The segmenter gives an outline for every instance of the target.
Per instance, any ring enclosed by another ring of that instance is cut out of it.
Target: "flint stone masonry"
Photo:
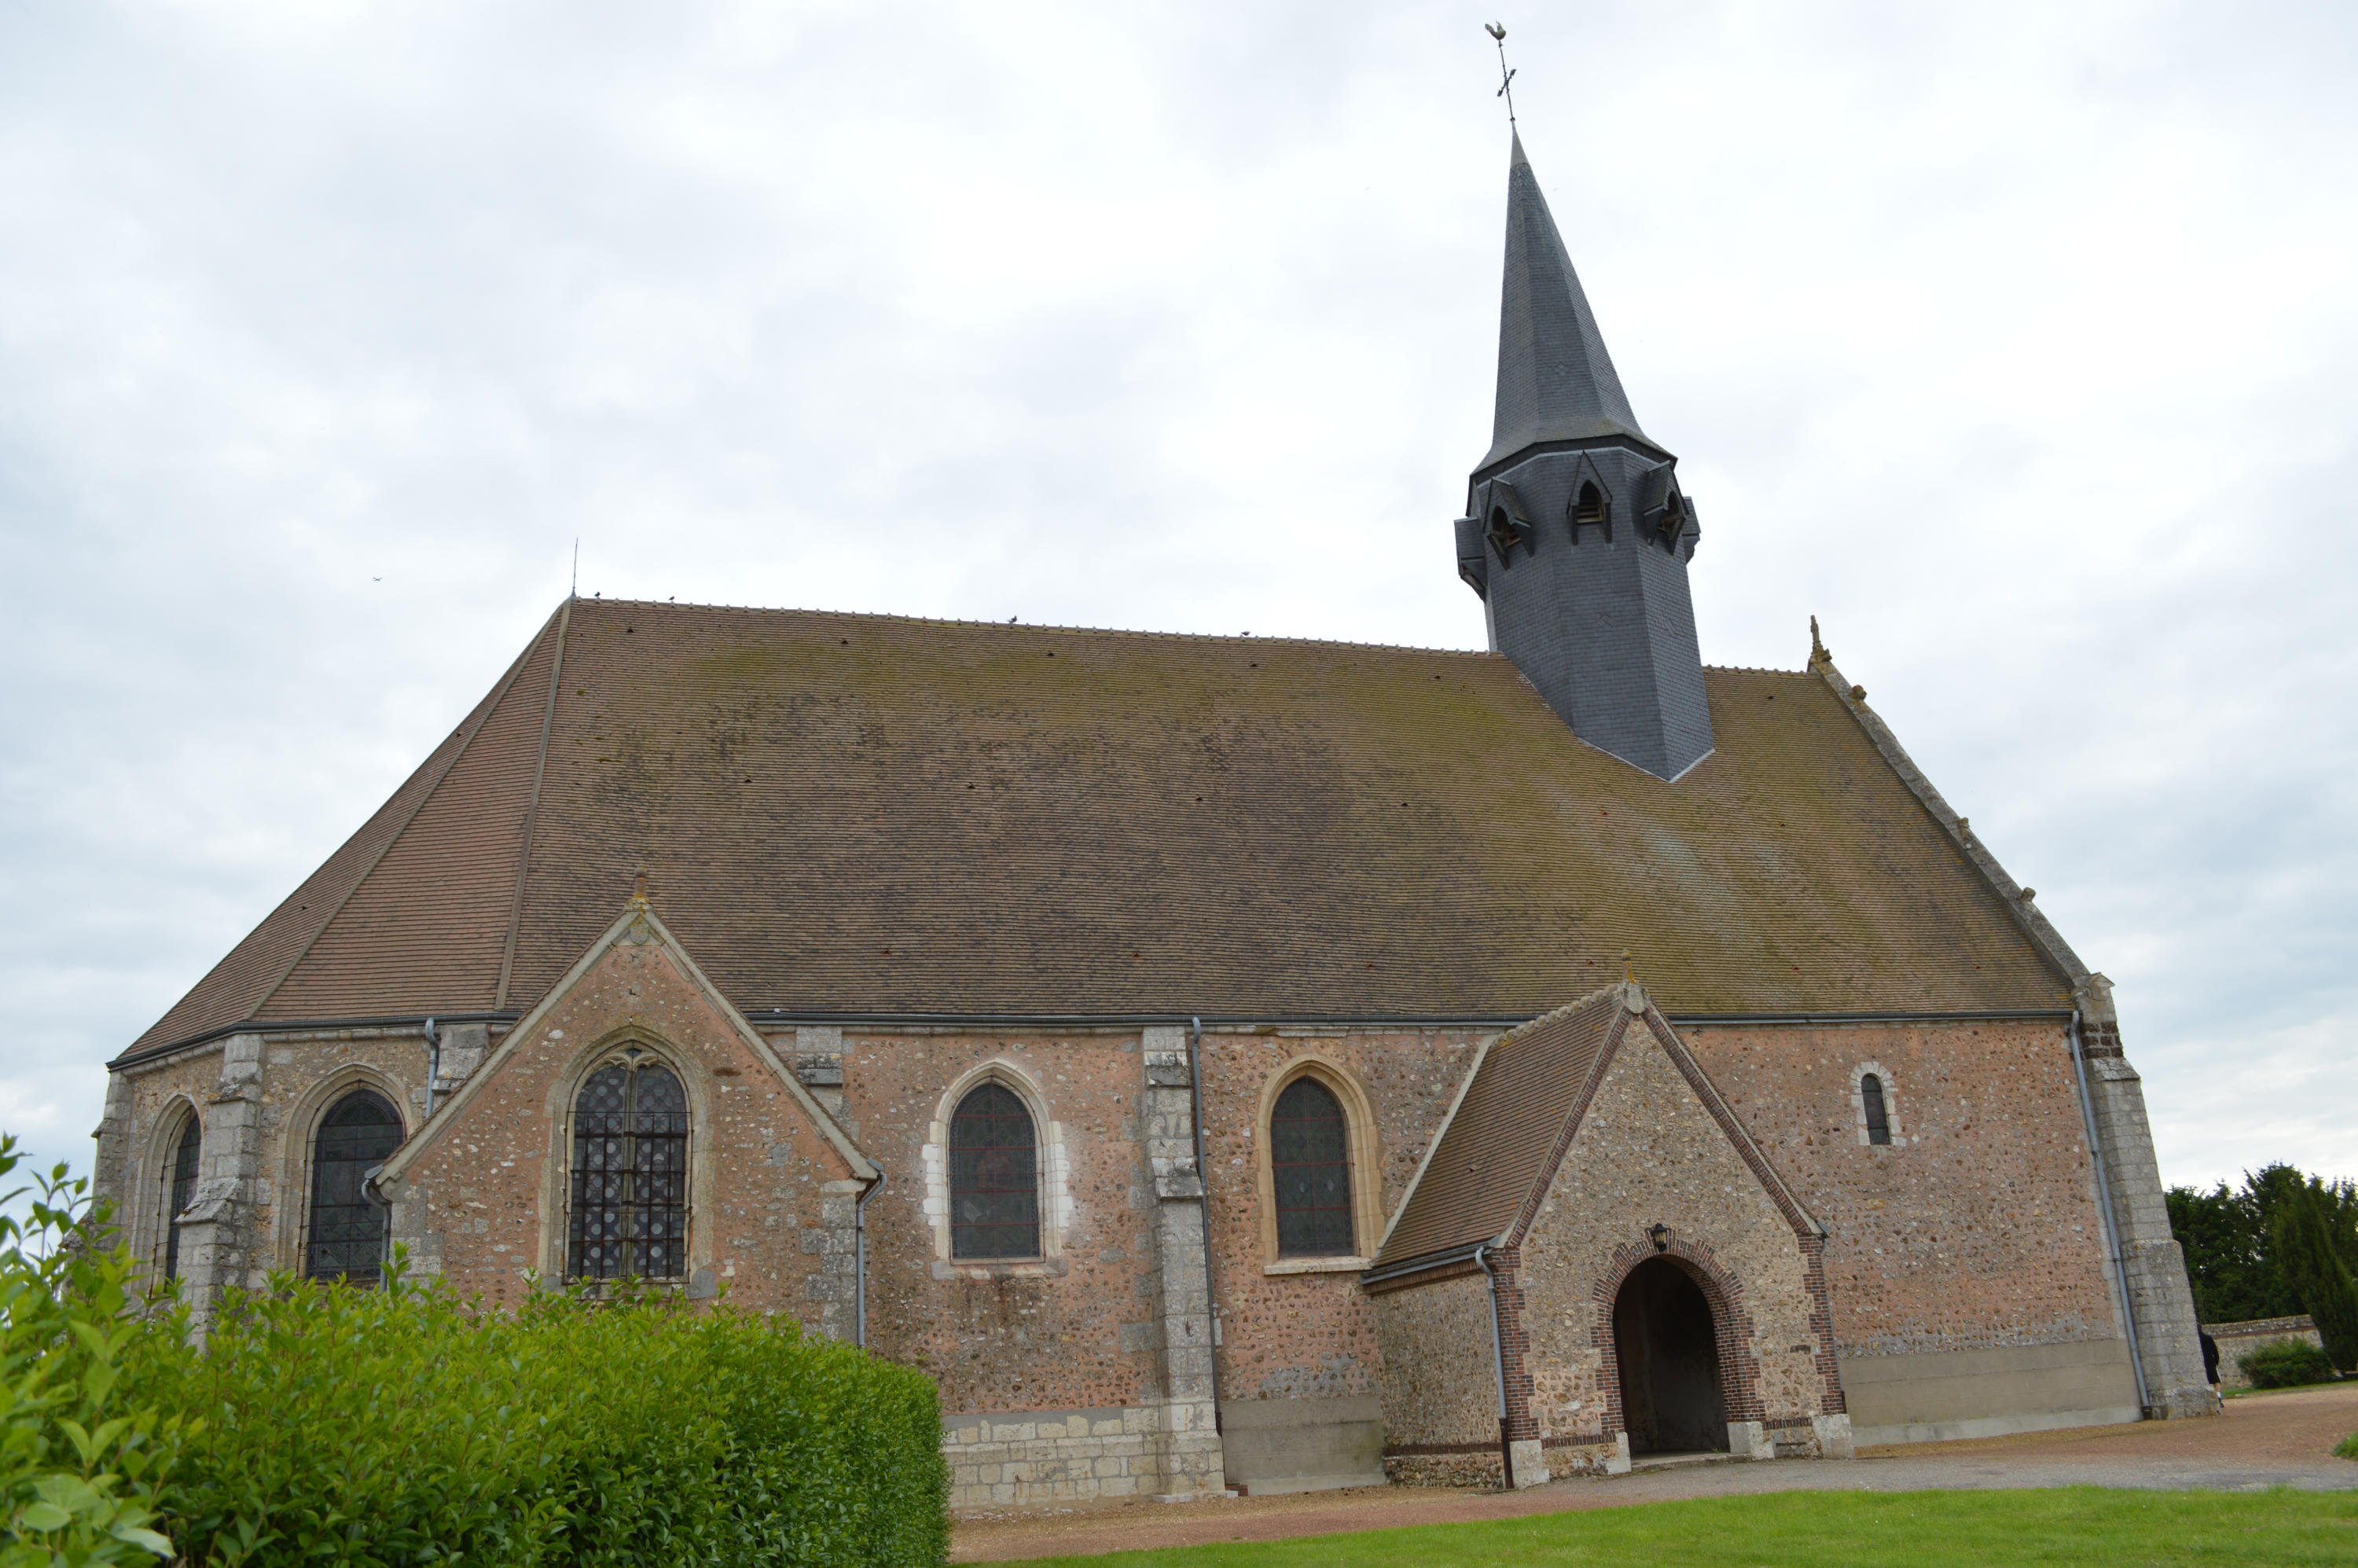
[[[2304,1344],[2322,1350],[2321,1336],[2310,1318],[2305,1315],[2203,1325],[2202,1331],[2212,1335],[2218,1346],[2221,1390],[2248,1389],[2254,1385],[2241,1364],[2243,1357],[2281,1344]]]
[[[1817,1449],[1813,1420],[1844,1413],[1832,1346],[1819,1319],[1819,1287],[1812,1273],[1816,1236],[1800,1234],[1673,1062],[1637,1019],[1601,1079],[1520,1249],[1517,1271],[1533,1436],[1579,1452],[1555,1463],[1564,1468],[1592,1465],[1625,1426],[1612,1316],[1619,1287],[1632,1269],[1654,1257],[1669,1257],[1701,1285],[1713,1308],[1732,1453],[1773,1457],[1766,1428],[1790,1433],[1783,1447]],[[1668,1245],[1658,1249],[1647,1231],[1656,1223],[1669,1227]]]
[[[586,1075],[625,1044],[652,1051],[679,1076],[689,1099],[691,1215],[684,1288],[691,1298],[711,1298],[725,1287],[732,1303],[758,1311],[788,1314],[823,1337],[853,1337],[856,1174],[795,1097],[772,1058],[765,1061],[652,932],[634,930],[607,948],[476,1072],[466,1096],[443,1103],[422,1141],[404,1150],[383,1182],[393,1200],[393,1238],[409,1248],[417,1266],[503,1304],[519,1302],[533,1274],[556,1281],[567,1274],[570,1104]]]

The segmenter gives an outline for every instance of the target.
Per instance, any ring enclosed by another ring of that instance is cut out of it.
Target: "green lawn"
[[[1051,1560],[1113,1568],[1438,1568],[1442,1565],[1672,1565],[1677,1568],[1781,1568],[1786,1565],[1889,1564],[1923,1568],[1950,1564],[2358,1564],[2358,1495],[2277,1491],[2257,1494],[2150,1492],[2078,1487],[1997,1492],[1796,1492],[1634,1506],[1489,1521]]]

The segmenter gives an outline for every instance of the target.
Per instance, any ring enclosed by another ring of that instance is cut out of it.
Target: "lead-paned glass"
[[[684,1276],[688,1211],[687,1154],[688,1114],[684,1087],[670,1069],[641,1052],[592,1072],[576,1098],[569,1219],[568,1277],[596,1279],[637,1278],[668,1280]]]
[[[1021,1098],[1004,1085],[986,1082],[964,1097],[953,1115],[950,1134],[951,1254],[954,1259],[1037,1258],[1040,1254],[1036,1143],[1033,1119]]]
[[[367,1174],[391,1156],[402,1141],[401,1121],[390,1102],[373,1090],[360,1089],[340,1098],[321,1122],[314,1140],[310,1205],[305,1261],[308,1275],[372,1287],[380,1281],[389,1227],[389,1210],[366,1189]]]
[[[1347,1130],[1342,1106],[1330,1089],[1312,1077],[1298,1078],[1281,1093],[1272,1112],[1269,1144],[1277,1219],[1278,1250],[1281,1257],[1347,1256],[1355,1251]]]

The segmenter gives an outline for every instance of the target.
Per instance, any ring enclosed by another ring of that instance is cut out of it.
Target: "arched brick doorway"
[[[1629,1272],[1615,1298],[1613,1323],[1625,1423],[1632,1454],[1725,1451],[1729,1440],[1716,1331],[1710,1303],[1694,1279],[1668,1258],[1647,1259]]]

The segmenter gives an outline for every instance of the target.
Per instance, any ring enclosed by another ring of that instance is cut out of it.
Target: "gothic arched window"
[[[1860,1091],[1868,1142],[1873,1145],[1890,1145],[1891,1138],[1884,1086],[1881,1078],[1874,1073],[1867,1073],[1860,1079]]]
[[[381,1279],[390,1212],[366,1190],[366,1177],[396,1150],[404,1133],[393,1104],[373,1089],[356,1089],[337,1101],[321,1121],[314,1139],[305,1273],[371,1287]]]
[[[1299,1077],[1282,1091],[1271,1112],[1269,1143],[1279,1257],[1347,1256],[1355,1252],[1353,1198],[1347,1121],[1342,1105],[1333,1091],[1311,1076]]]
[[[1033,1119],[1021,1098],[1002,1083],[985,1082],[965,1096],[951,1117],[949,1166],[952,1259],[1035,1259],[1041,1255],[1037,1145]]]
[[[167,1280],[178,1278],[180,1236],[178,1219],[192,1201],[198,1179],[201,1144],[201,1122],[193,1109],[188,1115],[171,1158],[161,1173],[164,1218],[166,1229],[164,1276]]]
[[[671,1280],[685,1275],[688,1208],[687,1147],[689,1119],[686,1093],[677,1076],[651,1054],[633,1048],[592,1072],[579,1091],[574,1108],[568,1274],[568,1278]]]

